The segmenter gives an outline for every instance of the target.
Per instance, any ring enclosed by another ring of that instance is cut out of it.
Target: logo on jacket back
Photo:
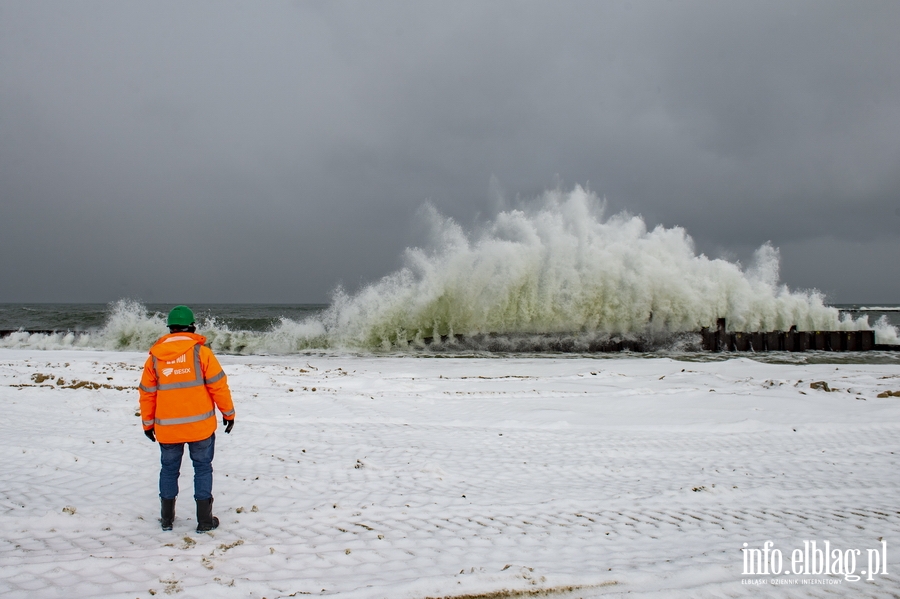
[[[167,377],[174,373],[175,374],[183,374],[192,372],[190,368],[177,369],[171,368],[165,368],[162,370],[162,374]],[[168,365],[183,363],[187,363],[187,354],[185,354],[180,356],[174,360],[164,362]]]
[[[162,371],[163,376],[167,377],[173,374],[177,375],[190,373],[192,369],[188,368],[177,369],[169,368],[164,368]]]

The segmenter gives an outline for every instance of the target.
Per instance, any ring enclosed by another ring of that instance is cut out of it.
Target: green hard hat
[[[195,323],[193,312],[186,306],[180,305],[173,308],[168,315],[167,326],[171,326],[175,325],[182,326],[189,326]]]

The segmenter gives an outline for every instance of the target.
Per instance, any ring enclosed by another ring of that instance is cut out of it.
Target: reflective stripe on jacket
[[[150,355],[145,363],[139,388],[142,424],[144,429],[155,428],[156,438],[161,443],[179,443],[203,440],[209,437],[217,428],[216,406],[227,419],[232,419],[235,413],[226,375],[210,349],[204,346],[205,336],[189,333],[173,333],[160,338],[150,350]]]

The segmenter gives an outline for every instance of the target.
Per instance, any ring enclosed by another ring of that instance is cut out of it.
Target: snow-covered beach
[[[213,533],[195,534],[190,463],[184,464],[174,532],[161,532],[158,522],[158,449],[140,434],[136,386],[145,354],[136,352],[0,349],[0,596],[12,598],[91,597],[302,597],[380,598],[561,596],[566,597],[896,596],[900,589],[896,548],[900,538],[900,397],[877,397],[900,388],[900,365],[766,364],[744,359],[697,363],[661,358],[456,358],[329,356],[221,356],[237,404],[237,423],[231,436],[218,432],[214,494],[221,527]],[[842,552],[860,550],[852,573],[822,574],[745,575],[745,549],[763,549],[767,541],[784,556],[784,568],[813,541]],[[861,575],[871,554],[888,556],[876,575]],[[810,387],[823,380],[831,391]]]

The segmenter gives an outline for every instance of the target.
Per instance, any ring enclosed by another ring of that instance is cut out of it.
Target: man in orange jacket
[[[195,333],[193,312],[186,306],[175,306],[168,315],[167,323],[170,333],[160,338],[149,351],[150,355],[145,363],[139,388],[142,424],[146,436],[152,441],[158,440],[161,452],[161,467],[159,483],[161,506],[161,524],[163,530],[172,530],[180,469],[186,442],[194,469],[194,495],[197,513],[197,533],[216,529],[220,522],[212,514],[212,470],[217,422],[215,407],[221,412],[226,433],[230,433],[234,425],[235,412],[225,373],[210,349],[205,346],[206,338]]]

